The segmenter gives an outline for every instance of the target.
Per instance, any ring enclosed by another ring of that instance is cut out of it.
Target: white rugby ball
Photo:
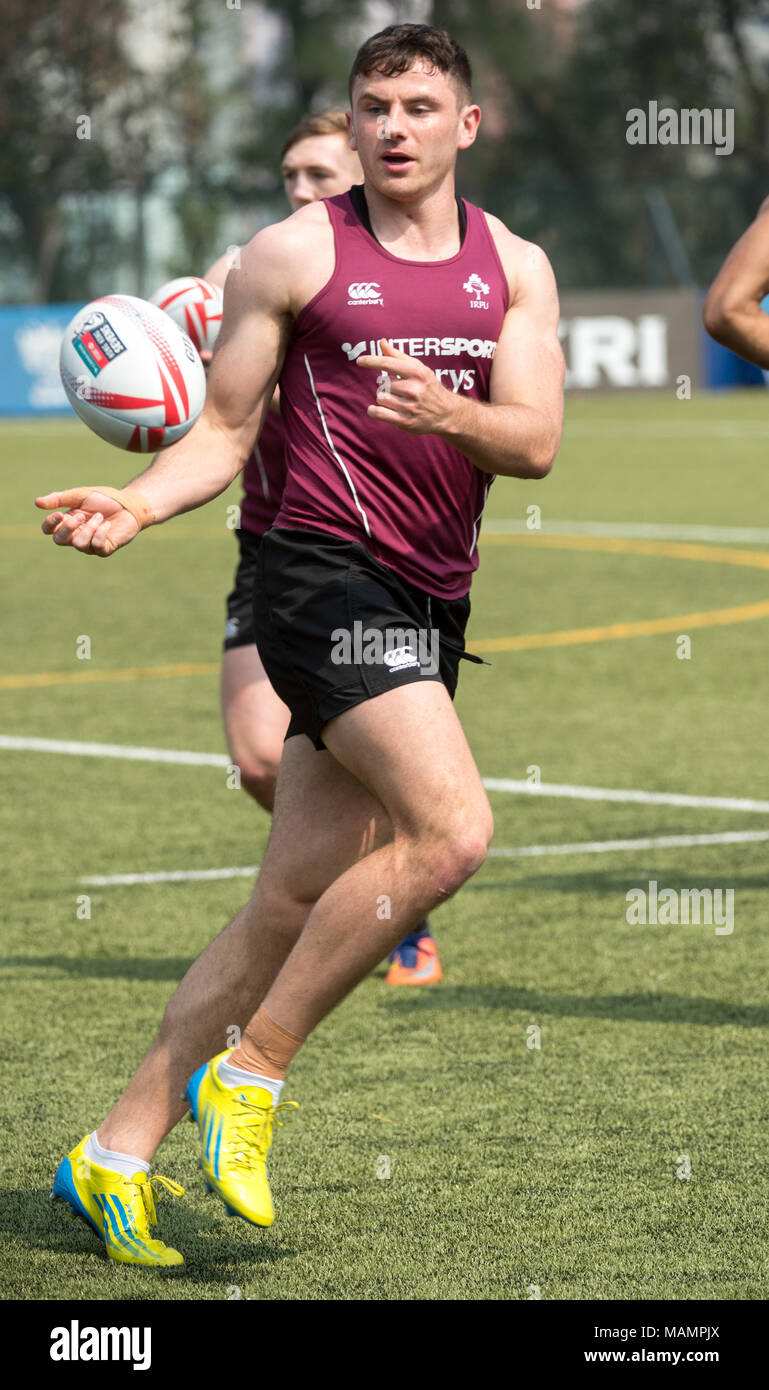
[[[100,437],[120,448],[136,452],[149,452],[179,440],[192,427],[204,405],[206,386],[205,371],[195,347],[184,332],[160,308],[131,295],[109,295],[86,304],[69,322],[60,349],[60,374],[68,400],[78,415]]]
[[[151,302],[166,312],[188,335],[199,351],[212,350],[221,325],[223,304],[220,290],[209,282],[199,277],[180,277],[163,284],[151,298]]]

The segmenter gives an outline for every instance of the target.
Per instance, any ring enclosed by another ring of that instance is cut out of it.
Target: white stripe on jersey
[[[473,531],[471,543],[468,553],[471,558],[476,548],[479,530],[486,504],[490,487],[496,475],[491,475],[485,486],[481,510],[473,525]]]
[[[305,353],[304,359],[310,381],[312,391],[326,438],[334,456],[348,484],[356,507],[362,519],[366,535],[371,539],[371,533],[368,520],[365,512],[359,501],[355,486],[347,468],[339,455],[330,435],[316,389],[309,361]]]
[[[259,447],[255,445],[254,452],[254,457],[259,471],[262,488],[263,498],[268,501],[270,498],[269,484],[261,453]]]

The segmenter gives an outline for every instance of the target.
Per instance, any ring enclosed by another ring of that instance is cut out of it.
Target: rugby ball
[[[120,448],[144,454],[177,441],[192,427],[204,405],[206,386],[205,369],[191,340],[160,308],[131,295],[109,295],[89,303],[74,316],[65,331],[60,350],[60,374],[67,398],[78,415],[99,437]]]
[[[161,286],[151,298],[151,302],[163,310],[187,333],[199,352],[212,350],[221,325],[223,304],[220,290],[202,278],[192,277],[182,277],[170,281]]]

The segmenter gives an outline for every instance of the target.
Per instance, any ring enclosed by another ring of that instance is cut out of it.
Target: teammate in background
[[[233,589],[228,597],[221,688],[223,718],[231,760],[240,769],[242,785],[265,810],[272,812],[277,774],[290,712],[269,683],[256,646],[253,611],[256,558],[263,533],[272,525],[279,510],[285,482],[285,431],[279,411],[279,393],[277,389],[257,443],[244,469],[240,527],[236,534],[240,552]],[[343,110],[330,110],[306,118],[287,136],[281,151],[281,175],[292,212],[309,204],[347,191],[352,183],[362,183],[363,175],[358,156],[350,147],[346,115]],[[385,983],[392,985],[425,985],[441,982],[442,972],[436,944],[425,919],[399,943],[391,957]],[[237,252],[223,254],[204,274],[205,279],[222,289]]]
[[[769,292],[769,198],[765,198],[759,209],[757,216],[732,249],[707,294],[703,309],[704,327],[714,339],[740,356],[765,369],[769,369],[769,317],[760,306]]]
[[[255,613],[257,643],[269,679],[292,713],[279,770],[270,840],[251,900],[191,967],[169,1003],[158,1036],[111,1114],[59,1166],[53,1191],[96,1228],[112,1257],[154,1267],[181,1263],[183,1257],[149,1234],[154,1212],[149,1167],[157,1146],[190,1106],[200,1128],[204,1179],[230,1210],[261,1227],[274,1220],[266,1163],[286,1069],[314,1029],[429,910],[455,893],[484,862],[493,827],[489,802],[452,703],[462,656],[480,517],[493,476],[541,478],[549,471],[560,440],[564,367],[557,335],[558,305],[554,279],[545,254],[454,193],[457,152],[473,145],[482,113],[472,100],[468,55],[442,30],[410,24],[390,26],[361,46],[350,75],[351,129],[365,184],[306,208],[254,237],[227,278],[223,324],[212,360],[205,408],[189,434],[166,450],[123,492],[81,488],[36,499],[50,514],[42,526],[57,544],[107,557],[144,529],[224,492],[250,454],[279,379],[287,440],[287,482],[278,516],[260,545]],[[372,635],[373,661],[363,661],[350,644],[352,620]],[[238,1048],[221,1050],[231,1024],[246,1024]],[[386,644],[392,629],[419,634],[393,648]]]

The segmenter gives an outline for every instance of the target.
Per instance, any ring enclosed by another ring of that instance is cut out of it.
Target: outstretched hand
[[[107,557],[134,539],[141,529],[139,522],[130,510],[114,497],[109,495],[114,489],[103,492],[94,488],[80,487],[36,498],[35,505],[44,510],[56,509],[43,521],[41,528],[44,534],[51,535],[56,545],[70,546],[87,554]],[[58,508],[72,508],[66,512]]]

